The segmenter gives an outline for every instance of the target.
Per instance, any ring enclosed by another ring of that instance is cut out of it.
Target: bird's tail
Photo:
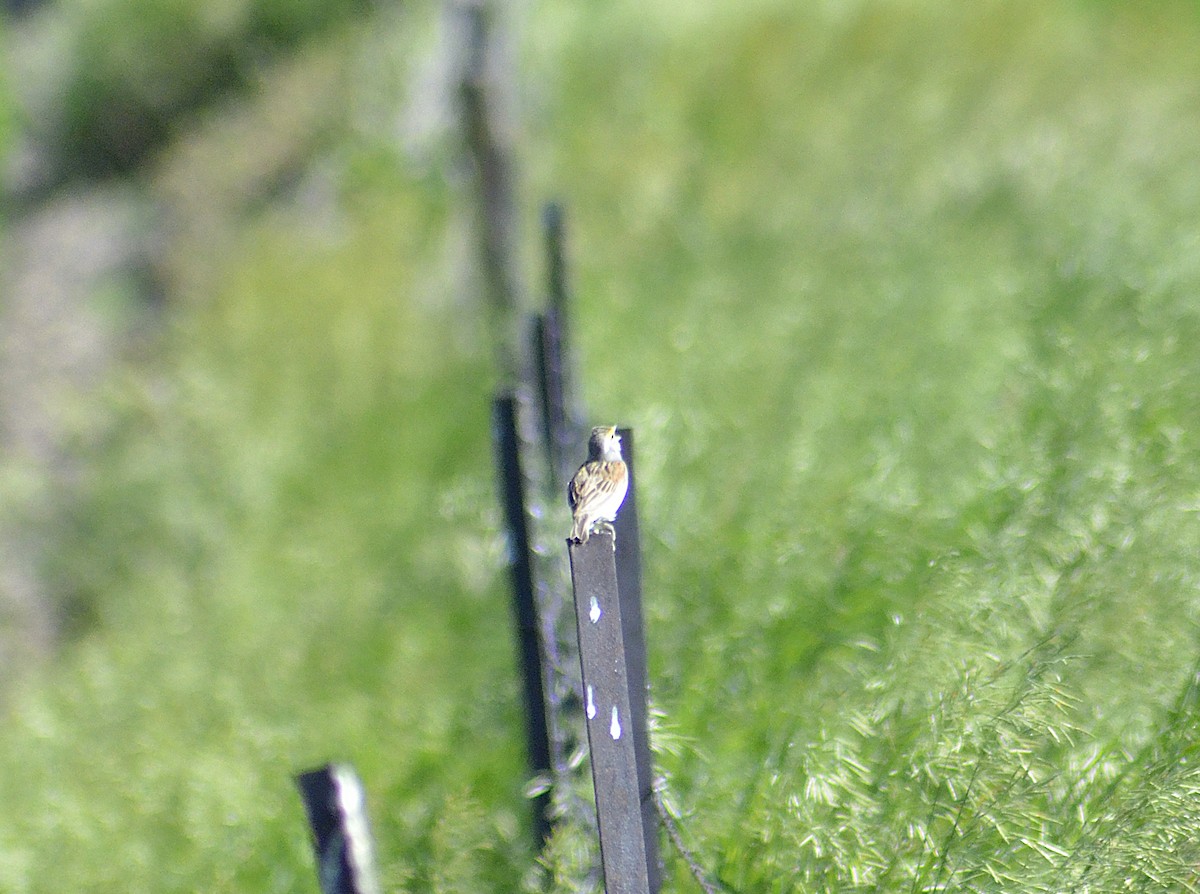
[[[591,523],[592,519],[585,515],[575,516],[570,538],[572,541],[582,543],[587,541],[590,534]]]

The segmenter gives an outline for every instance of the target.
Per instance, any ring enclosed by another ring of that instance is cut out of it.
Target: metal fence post
[[[584,543],[571,543],[569,547],[584,691],[584,703],[599,830],[601,857],[607,894],[646,894],[650,891],[641,798],[639,790],[632,717],[615,559],[613,534],[597,531]]]
[[[528,761],[532,773],[549,775],[551,771],[551,747],[545,684],[546,679],[539,633],[539,623],[536,605],[533,556],[526,505],[525,483],[520,458],[516,398],[510,394],[498,397],[494,404],[493,433],[510,554],[508,558],[512,585],[512,601],[523,686]],[[532,799],[535,844],[541,848],[551,833],[551,799],[549,791],[543,791]]]
[[[312,833],[321,894],[381,894],[374,863],[374,850],[365,809],[365,797],[362,785],[352,767],[342,764],[330,764],[318,769],[300,774],[295,779],[304,801]]]

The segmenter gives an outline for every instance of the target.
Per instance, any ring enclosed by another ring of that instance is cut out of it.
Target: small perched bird
[[[613,522],[628,490],[628,470],[621,453],[620,438],[613,426],[594,427],[589,438],[588,458],[571,480],[568,490],[568,500],[573,513],[573,526],[570,540],[577,542],[586,542],[594,526],[599,522]]]

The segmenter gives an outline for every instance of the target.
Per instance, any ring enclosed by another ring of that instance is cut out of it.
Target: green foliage
[[[51,119],[40,123],[54,142],[64,168],[94,175],[127,171],[175,134],[181,117],[228,91],[243,89],[253,82],[263,60],[290,49],[324,29],[366,12],[368,4],[358,0],[224,0],[212,3],[192,0],[102,0],[63,10],[61,64],[67,66],[53,76],[61,91]]]
[[[1188,210],[1200,188],[1183,136],[1196,64],[1195,19],[1174,8],[1099,17],[1069,7],[986,4],[953,10],[906,3],[858,3],[822,14],[778,7],[734,28],[719,17],[680,40],[649,30],[641,43],[597,36],[590,53],[575,51],[571,76],[586,86],[553,111],[581,122],[559,140],[544,182],[570,181],[577,221],[583,348],[597,416],[622,415],[638,427],[642,468],[655,694],[671,723],[697,742],[695,751],[661,758],[720,877],[738,890],[1099,890],[1194,885],[1194,783],[1175,733],[1198,719],[1179,693],[1191,685],[1198,643],[1194,438],[1200,367],[1180,348],[1196,336],[1197,228]],[[1155,797],[1169,772],[1171,806]]]
[[[542,4],[524,63],[535,97],[530,182],[535,194],[564,193],[572,212],[576,344],[592,416],[636,426],[658,755],[688,842],[718,878],[736,891],[1124,891],[1196,889],[1200,641],[1199,393],[1200,185],[1192,134],[1200,31],[1191,7],[987,2],[956,6],[901,0],[801,5],[764,1],[725,8]],[[397,176],[360,157],[344,216],[329,234],[276,220],[247,232],[211,305],[182,312],[162,365],[118,390],[121,425],[83,470],[91,494],[61,552],[57,578],[95,613],[93,629],[14,697],[0,740],[0,886],[7,890],[294,890],[312,883],[300,808],[287,774],[332,757],[354,761],[368,788],[388,890],[530,890],[540,884],[524,828],[518,707],[487,438],[488,377],[484,337],[449,268],[459,246],[447,187]],[[543,859],[555,891],[579,875],[587,844],[565,829]],[[668,890],[695,889],[674,860]]]
[[[7,156],[15,124],[15,110],[8,79],[2,71],[0,71],[0,158]],[[0,25],[0,41],[5,39],[2,23]]]
[[[8,890],[293,890],[312,875],[302,810],[290,774],[331,758],[352,760],[366,783],[387,877],[424,885],[448,872],[434,857],[444,810],[462,820],[461,792],[489,805],[487,833],[499,856],[477,861],[492,877],[518,879],[532,859],[524,844],[516,690],[489,467],[486,374],[439,297],[452,289],[437,265],[391,262],[431,256],[445,218],[438,192],[410,183],[406,195],[355,207],[356,225],[331,247],[298,228],[267,225],[248,235],[243,257],[232,259],[226,289],[173,334],[170,360],[119,389],[120,422],[101,458],[88,469],[90,498],[56,566],[57,575],[96,615],[94,626],[55,667],[13,696],[6,722],[0,799],[14,820],[0,837],[0,886]]]

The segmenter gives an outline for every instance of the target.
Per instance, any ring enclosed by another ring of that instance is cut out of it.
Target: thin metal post
[[[649,885],[642,806],[639,790],[625,650],[618,593],[613,534],[598,530],[584,543],[569,543],[569,549],[579,642],[590,757],[595,792],[601,856],[607,894],[649,894]]]
[[[563,319],[567,308],[568,292],[566,266],[565,235],[565,216],[563,206],[558,202],[549,202],[544,205],[542,218],[547,258],[547,273],[550,310]]]
[[[548,465],[551,472],[552,485],[556,493],[564,489],[574,471],[570,452],[577,439],[573,424],[566,413],[565,374],[566,361],[563,355],[558,317],[551,311],[535,316],[533,336],[539,402],[542,413],[542,429]]]
[[[493,410],[493,433],[506,526],[509,538],[509,566],[512,584],[513,608],[522,678],[526,723],[526,737],[529,766],[534,775],[551,775],[551,747],[545,696],[545,671],[539,637],[539,624],[536,606],[532,547],[529,533],[524,479],[521,466],[517,425],[517,399],[507,393],[495,399]],[[551,800],[549,791],[543,791],[532,799],[535,846],[542,847],[551,831]]]
[[[556,203],[548,203],[543,210],[543,227],[545,244],[548,299],[546,311],[536,317],[533,336],[537,378],[548,461],[552,472],[555,490],[562,490],[573,471],[571,453],[578,435],[574,412],[577,401],[571,390],[573,383],[569,349],[568,312],[569,299],[565,259],[565,230],[563,209]]]
[[[501,382],[513,386],[523,373],[520,352],[522,294],[517,259],[517,208],[512,137],[514,129],[507,101],[512,87],[501,80],[511,78],[512,66],[498,60],[499,44],[497,5],[489,0],[462,0],[458,5],[465,24],[465,49],[459,89],[461,118],[467,146],[474,168],[477,203],[479,263],[491,310]]]

